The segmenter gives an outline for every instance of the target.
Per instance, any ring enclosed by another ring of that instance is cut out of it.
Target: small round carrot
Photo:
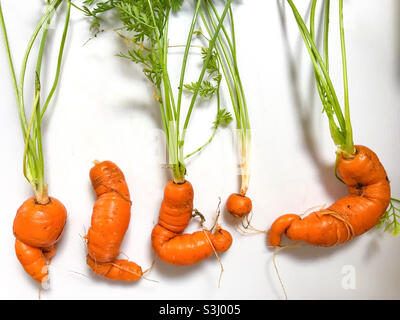
[[[337,245],[345,242],[368,231],[376,225],[390,203],[390,184],[385,169],[374,152],[365,146],[355,146],[356,152],[353,158],[346,159],[340,153],[337,165],[339,175],[348,188],[349,195],[342,198],[329,207],[312,213],[303,219],[293,214],[280,216],[272,225],[268,234],[268,242],[273,246],[279,246],[281,241],[281,235],[285,233],[290,240],[297,241],[303,241],[314,245],[327,247]]]
[[[223,78],[230,94],[231,103],[236,124],[236,129],[235,133],[237,139],[241,178],[240,193],[234,193],[229,196],[226,203],[226,209],[233,217],[241,219],[247,217],[252,209],[252,203],[250,198],[246,196],[249,186],[251,174],[251,152],[252,138],[251,125],[244,86],[241,76],[237,53],[232,46],[220,45],[215,48],[216,54],[221,62],[220,66],[225,76]],[[215,16],[215,1],[211,0],[203,4],[207,8],[201,18],[209,37],[211,38],[217,35],[220,44],[227,43],[235,43],[234,15],[232,13],[232,7],[229,3],[230,16],[226,23],[231,32],[224,32],[218,33],[213,27],[219,19],[218,14]],[[255,228],[249,225],[251,229]]]
[[[229,213],[233,216],[237,218],[241,218],[246,216],[251,212],[252,208],[252,202],[250,198],[244,195],[233,193],[228,198],[226,204],[226,208]]]
[[[87,263],[94,272],[102,276],[112,280],[118,280],[130,282],[139,280],[142,276],[141,268],[136,263],[125,260],[116,260],[120,253],[120,247],[129,225],[131,213],[131,204],[129,190],[124,176],[121,170],[111,161],[105,161],[103,162],[96,162],[94,167],[90,170],[90,178],[94,189],[98,198],[94,206],[91,221],[91,226],[86,237],[88,250]]]
[[[48,277],[48,262],[54,255],[56,250],[55,245],[61,236],[66,222],[67,214],[66,210],[62,203],[53,197],[47,197],[46,203],[39,203],[34,196],[25,201],[18,210],[13,225],[13,233],[16,238],[15,247],[17,257],[27,273],[34,279],[39,282],[47,281]]]
[[[191,265],[199,262],[211,256],[215,251],[219,252],[223,252],[229,249],[232,243],[232,238],[229,232],[223,229],[218,226],[213,233],[205,230],[195,232],[191,234],[182,234],[192,217],[194,192],[191,184],[187,181],[180,184],[169,181],[164,190],[164,197],[160,211],[158,224],[155,225],[152,232],[152,247],[159,257],[165,262],[176,265]]]

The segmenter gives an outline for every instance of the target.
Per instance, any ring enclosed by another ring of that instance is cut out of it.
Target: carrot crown
[[[28,43],[21,67],[19,81],[17,79],[11,53],[2,9],[0,3],[0,22],[9,63],[12,78],[15,90],[19,117],[25,144],[23,159],[23,169],[24,175],[33,188],[37,200],[41,203],[48,202],[47,187],[44,181],[44,165],[41,126],[41,122],[58,84],[65,42],[69,23],[71,3],[68,1],[64,30],[59,50],[57,67],[53,85],[43,104],[41,98],[41,94],[40,77],[44,51],[46,43],[50,23],[54,13],[64,0],[48,0],[45,12],[36,27]],[[42,33],[41,40],[36,62],[35,77],[34,99],[29,122],[25,110],[24,89],[25,76],[28,60],[34,43],[41,31]]]
[[[203,61],[200,73],[196,81],[185,85],[185,77],[187,70],[188,59],[194,37],[198,34],[195,28],[203,0],[197,0],[186,42],[181,66],[178,89],[176,96],[170,80],[168,69],[168,52],[170,47],[168,43],[169,25],[171,15],[181,9],[184,0],[139,0],[135,1],[127,0],[104,1],[86,0],[84,4],[95,7],[91,10],[87,7],[79,8],[88,16],[92,18],[92,28],[97,29],[100,24],[99,14],[113,9],[117,11],[123,27],[117,30],[122,30],[125,34],[118,33],[131,45],[128,51],[119,55],[143,66],[143,72],[153,85],[155,98],[159,105],[168,148],[169,161],[174,177],[175,182],[180,183],[185,181],[186,170],[185,159],[201,151],[213,138],[218,127],[227,123],[231,120],[230,114],[220,108],[219,92],[221,79],[220,64],[216,56],[214,49],[217,37],[232,0],[226,2],[225,9],[215,28],[215,34],[208,42],[208,48],[202,48]],[[191,116],[198,97],[210,98],[217,94],[218,105],[217,116],[213,125],[214,131],[210,139],[200,147],[186,156],[184,154],[185,138]],[[182,98],[184,88],[191,93],[191,98],[185,114],[182,109],[183,102]]]
[[[287,0],[292,9],[301,34],[310,56],[314,69],[317,88],[325,112],[329,121],[329,126],[332,138],[339,151],[343,153],[345,157],[352,157],[355,152],[352,129],[350,118],[346,57],[345,42],[343,20],[343,0],[339,0],[339,19],[343,72],[344,94],[344,115],[331,80],[329,74],[328,36],[329,30],[330,0],[324,1],[324,25],[323,54],[320,54],[316,44],[315,20],[315,16],[317,0],[313,0],[311,8],[310,21],[310,28],[308,29],[292,0]]]

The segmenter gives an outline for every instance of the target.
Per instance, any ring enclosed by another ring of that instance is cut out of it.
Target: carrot
[[[252,209],[252,201],[246,194],[249,187],[250,175],[251,132],[249,115],[245,93],[239,70],[237,55],[235,27],[233,11],[231,5],[229,7],[229,27],[222,26],[222,31],[218,35],[215,31],[217,24],[221,19],[213,0],[204,1],[204,9],[200,12],[204,28],[208,34],[208,38],[217,35],[216,53],[219,61],[230,96],[236,122],[236,133],[238,138],[241,176],[242,176],[241,182],[240,193],[234,193],[229,196],[226,203],[226,209],[234,218],[243,218],[248,216]],[[207,36],[203,36],[207,39]]]
[[[88,254],[86,258],[87,263],[93,272],[111,280],[118,280],[128,282],[133,282],[137,281],[142,278],[143,274],[141,267],[135,263],[127,260],[115,260],[111,263],[96,263]]]
[[[310,32],[292,0],[288,0],[309,53],[314,67],[317,88],[325,111],[327,115],[332,139],[337,148],[336,169],[340,180],[347,185],[349,195],[338,200],[328,208],[313,212],[303,219],[299,216],[294,214],[284,215],[275,220],[268,233],[268,241],[271,246],[280,246],[282,234],[286,234],[288,238],[294,241],[303,241],[313,245],[329,247],[344,243],[366,232],[375,226],[384,214],[391,200],[390,185],[385,169],[374,152],[365,146],[354,145],[350,115],[345,43],[343,20],[343,0],[339,0],[339,18],[344,88],[344,115],[329,75],[328,34],[330,7],[330,1],[324,2],[324,59],[319,52],[316,43],[315,16],[317,1],[313,0],[311,8],[310,21]]]
[[[191,265],[199,262],[211,256],[215,250],[218,252],[224,252],[228,250],[232,243],[232,238],[229,232],[219,227],[217,227],[214,233],[205,230],[195,232],[191,234],[182,234],[192,218],[194,193],[192,186],[189,181],[179,184],[169,180],[164,191],[164,198],[161,205],[158,222],[153,229],[151,238],[152,240],[152,247],[159,257],[165,262],[176,265]]]
[[[49,197],[47,203],[38,203],[36,198],[32,197],[24,202],[18,210],[13,225],[13,233],[16,238],[15,245],[16,254],[19,261],[27,273],[34,279],[39,282],[46,282],[48,279],[48,262],[54,255],[56,251],[55,245],[61,237],[66,221],[67,213],[65,208],[62,203],[53,197]]]
[[[91,221],[91,226],[86,237],[88,252],[86,260],[92,271],[108,279],[130,282],[139,280],[143,275],[141,267],[135,263],[125,260],[116,260],[120,253],[120,247],[129,225],[131,213],[131,203],[129,190],[124,176],[121,170],[111,161],[105,161],[103,162],[96,162],[94,167],[90,170],[90,177],[93,187],[98,198],[94,206]]]
[[[48,188],[44,178],[44,163],[42,137],[42,119],[52,99],[58,84],[67,32],[69,27],[71,2],[67,3],[64,28],[58,54],[58,61],[55,79],[52,87],[46,98],[41,101],[41,69],[51,21],[55,11],[61,6],[62,0],[54,0],[47,3],[46,9],[35,29],[28,43],[20,72],[20,78],[17,80],[2,9],[0,3],[0,26],[3,33],[6,51],[17,100],[17,105],[25,146],[23,156],[23,174],[32,187],[35,196],[25,201],[18,210],[13,225],[13,232],[16,239],[15,244],[15,249],[17,257],[26,272],[35,280],[39,282],[46,282],[48,278],[48,265],[56,252],[56,244],[61,237],[66,222],[67,214],[65,207],[59,200],[48,196]],[[36,67],[34,75],[35,82],[34,89],[34,99],[30,119],[27,118],[24,94],[25,75],[27,68],[27,62],[36,39],[41,31],[41,39],[37,57]]]
[[[178,265],[187,265],[196,263],[210,256],[213,252],[226,250],[230,247],[232,239],[230,234],[218,227],[213,232],[205,230],[191,234],[182,234],[191,220],[193,211],[193,189],[190,183],[185,179],[187,172],[185,160],[203,150],[213,139],[218,128],[222,125],[227,125],[232,119],[230,113],[221,108],[220,89],[222,78],[220,71],[220,62],[214,49],[216,44],[218,35],[233,0],[227,0],[224,6],[224,10],[214,29],[215,33],[207,42],[207,47],[202,48],[202,66],[196,81],[188,83],[186,76],[190,52],[194,47],[193,42],[197,33],[195,29],[201,11],[202,1],[197,1],[188,33],[181,65],[179,84],[172,84],[168,66],[169,36],[169,25],[174,13],[180,10],[184,1],[124,1],[122,7],[118,1],[91,1],[89,7],[93,6],[93,11],[86,7],[83,9],[92,20],[94,28],[99,26],[99,16],[110,9],[117,13],[122,24],[118,29],[121,35],[129,45],[127,53],[119,56],[129,59],[143,67],[143,73],[152,84],[154,91],[153,96],[158,103],[167,145],[169,160],[168,167],[172,170],[173,178],[166,186],[159,216],[158,224],[152,230],[152,245],[154,250],[163,261]],[[202,145],[191,153],[185,154],[186,136],[193,111],[199,97],[210,99],[217,96],[217,112],[211,137]],[[184,90],[190,91],[191,95],[190,103],[186,109],[183,97]],[[126,16],[126,11],[140,13]],[[122,32],[126,32],[130,37],[125,36]]]
[[[329,207],[312,213],[303,219],[296,215],[285,215],[280,217],[272,224],[268,236],[268,242],[273,246],[280,246],[281,236],[284,232],[290,240],[297,241],[302,241],[319,246],[334,246],[345,242],[368,231],[376,225],[390,203],[390,184],[384,168],[373,151],[363,146],[355,146],[357,151],[355,157],[351,159],[346,159],[341,155],[338,160],[337,169],[341,178],[348,188],[349,195],[340,199]]]
[[[252,202],[250,198],[246,196],[239,194],[234,193],[229,196],[226,203],[226,207],[227,211],[235,217],[239,218],[247,216],[251,211],[252,209]]]

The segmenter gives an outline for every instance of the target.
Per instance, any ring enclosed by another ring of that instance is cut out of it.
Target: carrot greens
[[[26,178],[33,188],[36,198],[39,203],[48,203],[47,187],[44,177],[44,165],[41,122],[46,111],[52,99],[58,85],[67,32],[69,26],[71,2],[63,0],[48,0],[44,14],[35,28],[33,33],[28,43],[21,67],[19,79],[17,78],[10,47],[2,8],[0,2],[0,23],[7,55],[12,78],[16,96],[18,112],[25,145],[23,160],[23,171]],[[49,26],[56,10],[60,7],[63,2],[67,2],[67,7],[64,28],[61,41],[59,46],[58,59],[54,81],[50,91],[44,100],[41,99],[41,72],[44,52],[48,38]],[[31,115],[28,121],[25,107],[26,105],[24,96],[25,80],[27,65],[34,44],[38,37],[41,31],[41,36],[40,45],[37,54],[36,66],[34,76],[35,82],[34,95],[34,99],[32,104]]]
[[[208,37],[212,37],[217,36],[217,45],[216,47],[218,60],[223,72],[224,77],[229,93],[236,121],[236,125],[240,155],[240,165],[242,177],[242,182],[240,194],[245,195],[249,186],[250,170],[251,134],[249,116],[245,94],[238,67],[235,27],[233,12],[231,5],[229,7],[229,18],[230,32],[224,23],[221,28],[222,32],[217,32],[217,25],[221,18],[213,0],[205,0],[200,13],[203,24],[207,32]],[[207,37],[200,31],[200,32],[206,39]]]
[[[315,78],[318,91],[324,110],[328,117],[331,135],[334,142],[338,149],[338,153],[342,153],[344,158],[353,158],[355,153],[355,149],[353,141],[353,135],[350,117],[349,97],[346,52],[343,17],[343,0],[339,0],[339,25],[342,63],[342,67],[344,91],[344,113],[343,113],[329,75],[328,35],[329,31],[330,0],[324,1],[324,6],[323,55],[318,51],[316,42],[315,19],[317,0],[312,0],[310,19],[310,27],[308,29],[292,0],[287,0],[291,7],[304,41],[312,61],[315,73]],[[385,231],[389,231],[395,235],[400,234],[399,200],[391,197],[391,202],[385,213],[381,218],[378,227],[385,227]]]
[[[221,78],[219,71],[220,66],[215,57],[214,47],[217,40],[219,31],[228,12],[232,0],[226,2],[225,9],[215,28],[216,34],[209,40],[208,47],[203,49],[203,61],[201,70],[197,80],[189,84],[185,84],[185,78],[189,56],[193,40],[196,34],[195,29],[203,0],[195,0],[195,7],[185,46],[182,60],[179,80],[178,91],[174,92],[175,87],[171,83],[168,67],[169,35],[169,25],[172,15],[180,10],[184,0],[139,0],[135,1],[125,0],[104,1],[86,0],[82,9],[92,20],[91,28],[96,30],[100,25],[101,20],[106,18],[100,14],[114,9],[118,14],[122,26],[117,29],[124,32],[124,37],[129,39],[132,47],[119,55],[141,65],[144,74],[152,84],[154,89],[154,96],[158,102],[166,138],[171,169],[176,183],[184,183],[186,171],[185,160],[203,149],[213,138],[218,127],[230,121],[230,115],[225,110],[220,108],[220,102],[219,93]],[[214,129],[212,136],[204,145],[185,156],[184,151],[186,133],[193,110],[199,97],[210,98],[217,94],[218,106],[216,120],[213,125]],[[186,113],[183,112],[183,94],[184,90],[190,91],[191,97]]]
[[[378,224],[377,225],[378,228],[384,228],[384,231],[387,231],[396,236],[400,235],[400,200],[399,200],[395,198],[391,198],[391,201],[389,206],[385,213],[381,218]]]
[[[329,67],[328,40],[329,26],[330,0],[324,2],[325,9],[324,22],[324,51],[322,55],[317,47],[315,35],[315,16],[317,0],[313,0],[311,9],[310,20],[310,27],[308,28],[292,0],[287,0],[292,10],[313,65],[315,73],[315,78],[318,91],[325,112],[328,118],[331,136],[340,153],[341,152],[345,158],[352,158],[355,152],[350,114],[348,89],[347,68],[345,43],[343,17],[343,0],[339,0],[339,19],[343,73],[344,99],[344,114],[342,110],[329,74]]]

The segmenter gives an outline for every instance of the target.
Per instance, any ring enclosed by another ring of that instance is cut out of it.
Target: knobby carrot
[[[342,198],[329,207],[312,213],[303,219],[299,215],[289,214],[279,217],[272,225],[268,233],[268,243],[273,246],[280,246],[282,233],[294,241],[302,241],[319,246],[334,246],[348,241],[366,232],[375,226],[384,214],[391,200],[390,185],[385,169],[374,152],[365,146],[354,145],[352,128],[350,117],[346,56],[343,20],[343,0],[339,0],[339,20],[342,58],[344,91],[344,115],[329,75],[328,32],[330,8],[330,0],[324,1],[324,51],[323,55],[318,51],[316,43],[315,16],[317,1],[313,0],[311,8],[309,31],[292,0],[288,0],[313,64],[318,92],[329,122],[329,127],[332,139],[337,147],[336,171],[341,181],[347,185],[349,195]]]
[[[41,71],[50,23],[55,11],[59,8],[63,0],[47,1],[46,10],[34,30],[26,48],[19,79],[17,79],[10,48],[2,9],[0,3],[0,25],[3,32],[5,46],[17,101],[18,112],[25,145],[23,157],[23,174],[32,187],[35,196],[25,201],[18,210],[13,225],[13,232],[16,238],[15,249],[17,257],[26,272],[35,280],[39,282],[46,282],[48,278],[48,265],[56,251],[56,243],[61,237],[66,222],[67,214],[66,209],[60,201],[48,195],[48,188],[44,178],[44,163],[41,126],[43,117],[50,103],[58,85],[65,43],[69,25],[71,4],[69,0],[66,9],[65,22],[59,49],[56,73],[52,87],[46,98],[41,100]],[[34,75],[35,82],[33,104],[29,121],[27,119],[24,95],[25,74],[27,69],[27,64],[34,44],[41,31],[41,38],[40,44],[37,54],[36,67]]]
[[[219,227],[212,233],[206,230],[195,232],[191,234],[182,234],[188,225],[192,217],[194,192],[191,183],[188,181],[179,184],[169,180],[164,191],[164,198],[161,205],[158,222],[153,229],[151,238],[152,240],[152,247],[159,257],[165,262],[176,265],[189,265],[197,263],[211,256],[215,250],[218,252],[224,252],[229,249],[232,243],[232,238],[229,232]]]
[[[131,213],[131,203],[129,190],[122,171],[111,161],[105,161],[96,163],[90,172],[90,178],[97,197],[93,210],[91,221],[91,226],[86,237],[88,252],[86,260],[92,271],[108,279],[130,282],[139,280],[143,274],[141,267],[135,263],[127,260],[117,260],[120,253],[120,247],[129,225]]]
[[[232,240],[230,234],[219,227],[213,232],[205,230],[191,234],[182,234],[191,219],[193,211],[193,190],[191,185],[186,179],[186,167],[185,160],[204,149],[211,141],[220,125],[228,124],[232,117],[226,110],[220,108],[219,90],[222,77],[220,70],[220,65],[214,49],[218,35],[233,0],[227,0],[224,11],[215,27],[215,33],[208,42],[208,46],[202,48],[202,65],[200,73],[195,82],[185,83],[190,50],[194,47],[193,41],[197,33],[195,29],[203,1],[199,0],[195,1],[195,8],[188,33],[180,71],[179,84],[175,85],[171,83],[171,78],[168,70],[169,32],[170,20],[174,13],[178,12],[183,4],[182,0],[166,1],[159,0],[149,1],[131,1],[119,0],[111,2],[91,1],[92,11],[87,8],[82,9],[93,19],[92,27],[98,28],[100,22],[98,15],[109,10],[115,10],[123,24],[119,29],[120,35],[130,44],[126,53],[120,53],[121,57],[128,59],[142,66],[144,74],[152,84],[154,91],[154,96],[159,106],[168,149],[169,163],[173,176],[173,181],[168,182],[164,192],[164,197],[161,207],[159,220],[152,232],[152,245],[154,250],[163,261],[178,265],[194,264],[208,257],[215,251],[225,251],[230,247]],[[193,110],[199,96],[210,99],[217,95],[217,117],[213,124],[213,132],[211,138],[204,144],[190,153],[185,155],[184,150],[187,132]],[[188,108],[184,108],[183,93],[185,89],[192,94]],[[126,11],[133,14],[126,15]]]
[[[16,254],[18,259],[27,273],[34,279],[39,282],[44,282],[48,280],[48,269],[47,260],[50,260],[54,255],[56,250],[55,245],[60,238],[66,222],[67,213],[65,208],[62,203],[53,197],[48,197],[47,202],[39,203],[34,196],[25,201],[18,210],[13,225],[13,232],[16,238],[15,245]]]
[[[343,181],[348,187],[349,195],[342,198],[329,207],[312,213],[303,219],[299,215],[290,214],[281,216],[272,224],[268,236],[269,243],[273,246],[278,246],[281,242],[281,235],[285,233],[288,238],[294,241],[302,241],[319,246],[332,246],[343,243],[366,232],[376,225],[390,203],[390,184],[384,168],[373,151],[363,146],[355,146],[356,152],[354,158],[347,159],[340,155],[337,166],[338,173]]]

